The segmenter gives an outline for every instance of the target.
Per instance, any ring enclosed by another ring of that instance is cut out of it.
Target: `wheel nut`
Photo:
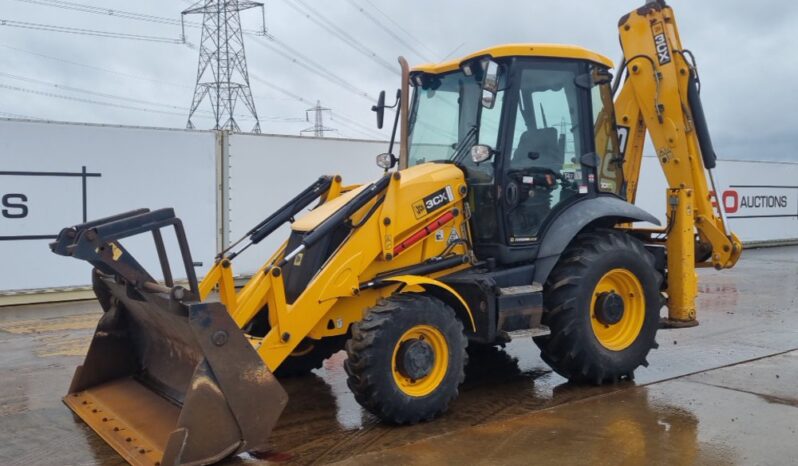
[[[226,344],[228,340],[229,336],[228,336],[227,332],[220,330],[221,331],[216,331],[212,336],[212,340],[213,344],[220,347]]]

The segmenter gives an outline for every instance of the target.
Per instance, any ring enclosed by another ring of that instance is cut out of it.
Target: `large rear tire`
[[[559,374],[573,382],[599,384],[616,382],[622,379],[632,379],[635,368],[648,365],[646,358],[650,350],[657,347],[655,339],[659,323],[659,315],[664,302],[660,289],[662,275],[654,268],[654,258],[639,240],[619,231],[602,229],[579,235],[563,254],[544,287],[544,312],[543,323],[551,329],[551,335],[536,338],[543,360]]]
[[[457,397],[459,385],[464,381],[464,370],[467,360],[466,350],[467,340],[463,333],[463,325],[456,317],[453,309],[438,299],[418,294],[399,294],[383,300],[367,311],[363,320],[353,325],[351,338],[346,345],[348,358],[345,364],[349,387],[360,404],[383,421],[396,424],[413,424],[435,418],[447,410],[450,402]]]

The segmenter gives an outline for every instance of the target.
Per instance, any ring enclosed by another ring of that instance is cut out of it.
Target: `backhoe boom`
[[[624,155],[624,175],[627,182],[627,199],[634,203],[638,186],[646,134],[650,135],[668,184],[667,201],[668,298],[669,320],[676,325],[695,323],[695,297],[697,293],[696,263],[708,261],[717,269],[734,267],[742,251],[741,241],[729,230],[721,205],[706,179],[714,184],[712,173],[716,158],[706,126],[698,92],[697,70],[691,53],[682,47],[673,11],[663,0],[653,1],[620,19],[619,30],[624,56],[618,74],[629,74],[615,101],[617,126],[627,135],[626,151]],[[695,257],[704,250],[712,252],[708,257]]]

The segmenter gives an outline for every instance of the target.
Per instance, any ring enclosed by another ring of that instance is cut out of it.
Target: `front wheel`
[[[641,365],[648,366],[646,358],[650,350],[657,347],[655,339],[659,323],[659,314],[664,302],[660,289],[662,275],[654,268],[654,259],[639,240],[617,230],[599,230],[579,235],[562,256],[544,287],[544,322],[551,330],[551,335],[535,338],[543,359],[559,374],[574,382],[599,384],[615,382],[624,378],[633,378],[633,371]]]
[[[357,401],[365,408],[386,422],[397,424],[411,424],[432,419],[446,411],[450,402],[458,395],[458,388],[464,379],[464,369],[467,360],[466,351],[467,340],[463,333],[463,325],[455,316],[453,309],[438,299],[418,294],[398,294],[385,299],[367,311],[364,319],[352,326],[352,338],[345,344],[348,357],[344,367],[349,377],[347,382]]]

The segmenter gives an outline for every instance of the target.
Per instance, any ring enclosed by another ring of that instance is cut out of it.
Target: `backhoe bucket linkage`
[[[266,449],[268,437],[288,400],[286,394],[222,304],[199,302],[193,265],[181,223],[170,208],[156,211],[139,210],[64,229],[50,246],[54,253],[86,260],[94,265],[95,292],[105,311],[100,320],[83,365],[78,367],[64,402],[129,463],[139,465],[208,464],[238,452]],[[167,285],[159,285],[117,240],[147,232],[152,232]],[[189,282],[187,290],[174,285],[159,229],[170,226],[174,227]]]

